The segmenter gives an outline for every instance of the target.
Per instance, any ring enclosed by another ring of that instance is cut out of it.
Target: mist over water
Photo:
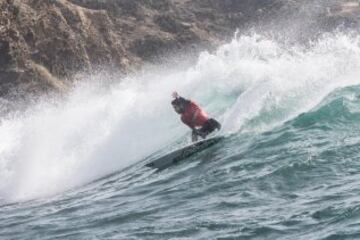
[[[324,36],[306,48],[300,45],[288,46],[260,35],[237,35],[231,42],[220,47],[213,53],[203,52],[194,66],[187,68],[157,69],[141,74],[125,77],[107,87],[103,87],[101,81],[108,76],[104,74],[89,76],[93,80],[77,85],[66,98],[60,102],[47,99],[27,109],[25,113],[6,116],[0,120],[0,197],[6,201],[16,201],[48,196],[76,187],[125,168],[140,161],[149,155],[179,140],[190,132],[181,122],[170,106],[171,92],[176,90],[183,96],[195,100],[223,124],[222,135],[248,132],[255,134],[267,131],[315,107],[329,94],[338,88],[359,84],[360,54],[360,43],[358,37],[338,33]]]

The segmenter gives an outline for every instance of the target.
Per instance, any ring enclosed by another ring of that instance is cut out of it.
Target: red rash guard
[[[208,119],[208,117],[205,111],[200,108],[195,102],[191,101],[186,105],[184,113],[181,114],[181,118],[182,122],[189,126],[190,128],[201,127]]]

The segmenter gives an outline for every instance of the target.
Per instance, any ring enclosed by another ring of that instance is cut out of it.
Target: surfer
[[[181,121],[192,129],[192,142],[197,141],[199,136],[204,139],[205,139],[207,135],[214,131],[215,129],[220,130],[221,124],[213,118],[209,118],[206,112],[202,108],[192,101],[179,96],[177,92],[174,92],[172,95],[174,99],[171,103],[174,109],[177,113],[181,115]]]

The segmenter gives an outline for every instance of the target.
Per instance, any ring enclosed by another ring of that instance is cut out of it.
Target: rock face
[[[70,84],[74,74],[80,71],[91,71],[100,66],[112,66],[125,72],[129,71],[140,66],[145,62],[155,62],[172,52],[181,52],[193,46],[208,47],[215,46],[230,37],[235,30],[255,21],[265,20],[273,16],[289,2],[295,2],[288,0],[0,0],[0,97],[10,96],[15,91],[17,96],[29,93],[42,93],[50,90],[65,91]]]

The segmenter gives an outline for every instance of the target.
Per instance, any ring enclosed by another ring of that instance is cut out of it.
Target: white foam
[[[210,114],[222,120],[225,132],[250,131],[264,131],[318,104],[324,96],[338,87],[358,83],[360,60],[359,40],[342,34],[325,37],[307,50],[294,47],[290,49],[256,35],[236,37],[232,42],[221,47],[213,54],[202,52],[196,65],[187,69],[159,69],[123,79],[108,88],[102,88],[99,82],[108,77],[105,73],[90,77],[94,79],[76,87],[63,102],[55,104],[43,102],[33,107],[21,116],[3,119],[0,123],[0,198],[11,201],[17,201],[51,195],[85,183],[133,164],[182,136],[188,129],[182,124],[170,105],[172,91],[177,90],[186,97],[190,97],[200,103]]]

